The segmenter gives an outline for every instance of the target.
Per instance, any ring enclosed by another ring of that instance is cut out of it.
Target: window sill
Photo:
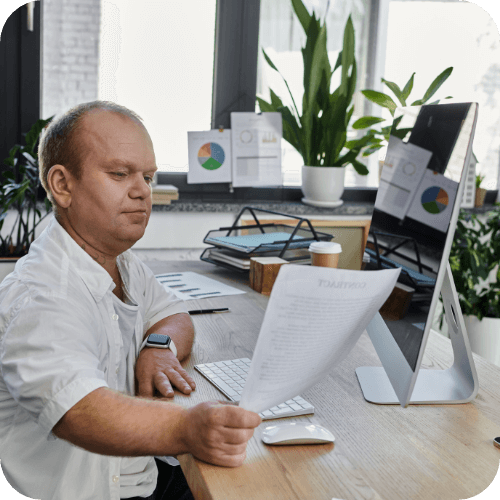
[[[171,205],[153,205],[153,212],[193,212],[216,213],[231,213],[238,214],[245,206],[249,206],[267,210],[300,216],[304,215],[333,216],[371,216],[373,209],[373,203],[355,202],[344,202],[344,204],[336,208],[319,208],[306,205],[300,202],[288,201],[277,202],[273,201],[237,201],[225,202],[207,201],[191,199],[186,201],[182,200],[172,201]]]

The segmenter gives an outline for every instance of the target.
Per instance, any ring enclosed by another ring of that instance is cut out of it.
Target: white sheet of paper
[[[423,177],[433,153],[413,144],[406,143],[394,136],[391,136],[380,180],[380,188],[377,196],[376,207],[381,210],[401,219],[403,219],[407,213],[419,185]]]
[[[231,182],[231,130],[227,129],[220,130],[213,130],[198,132],[188,132],[188,148],[189,168],[187,178],[187,183],[212,183]]]
[[[232,182],[235,187],[282,186],[281,160],[282,116],[280,112],[267,112],[259,114],[251,112],[231,112],[232,143]]]
[[[324,378],[331,369],[343,360],[354,346],[369,323],[391,293],[401,270],[395,269],[365,272],[290,264],[281,268],[272,291],[239,405],[248,410],[259,412],[281,403],[302,393]]]
[[[174,292],[177,297],[185,301],[192,300],[230,295],[242,294],[246,292],[227,285],[193,272],[175,272],[155,275],[156,279],[168,290]]]

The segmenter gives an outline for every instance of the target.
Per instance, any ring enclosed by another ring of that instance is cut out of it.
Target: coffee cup
[[[309,245],[309,251],[311,254],[311,264],[315,266],[337,268],[339,260],[340,254],[342,252],[342,248],[340,244],[335,242],[331,242],[315,241]]]

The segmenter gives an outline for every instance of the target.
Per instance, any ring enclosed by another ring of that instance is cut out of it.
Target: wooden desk
[[[263,422],[249,442],[245,464],[237,469],[222,468],[201,462],[188,455],[178,457],[196,499],[231,500],[253,499],[260,500],[352,499],[397,500],[407,499],[458,500],[477,495],[491,483],[499,467],[500,450],[493,446],[492,439],[500,434],[500,369],[474,354],[480,385],[479,393],[474,402],[462,405],[401,407],[372,405],[364,400],[355,375],[355,368],[359,366],[380,366],[380,362],[366,332],[346,359],[322,382],[302,395],[316,407],[316,414],[295,419],[322,424],[336,436],[335,444],[280,447],[269,447],[260,442],[260,430],[270,422]],[[156,273],[171,271],[195,271],[244,290],[247,294],[187,302],[190,307],[231,307],[231,313],[194,316],[196,336],[193,353],[184,365],[197,383],[197,390],[189,397],[177,394],[175,402],[191,406],[207,399],[224,399],[223,395],[193,369],[193,364],[252,356],[268,299],[245,286],[245,277],[200,261],[196,262],[147,262]],[[452,364],[452,352],[449,340],[433,332],[429,340],[423,364],[429,368],[445,368]]]

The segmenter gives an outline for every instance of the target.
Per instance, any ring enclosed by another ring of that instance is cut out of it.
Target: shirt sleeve
[[[51,432],[53,427],[68,410],[89,393],[99,388],[108,386],[105,375],[101,368],[99,358],[100,330],[88,308],[80,301],[48,294],[31,295],[27,293],[16,302],[16,308],[12,313],[4,331],[0,348],[0,364],[4,381],[13,398],[36,421],[48,438],[52,438]]]
[[[188,313],[187,308],[183,300],[177,298],[175,294],[171,291],[167,291],[158,281],[151,270],[143,263],[137,259],[141,277],[144,283],[144,304],[145,308],[144,321],[144,334],[156,323],[169,316],[180,313]]]

